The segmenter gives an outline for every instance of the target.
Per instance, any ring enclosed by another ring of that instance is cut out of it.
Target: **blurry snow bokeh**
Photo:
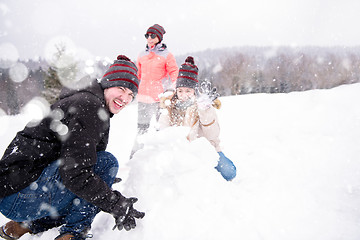
[[[18,60],[19,58],[19,53],[15,45],[11,43],[7,42],[3,43],[0,43],[0,68],[7,69],[14,65]]]

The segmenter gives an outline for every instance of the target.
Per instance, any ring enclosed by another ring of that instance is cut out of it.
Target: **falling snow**
[[[110,140],[108,150],[118,158],[120,166],[118,176],[124,180],[114,185],[115,189],[119,190],[126,196],[134,196],[140,198],[135,207],[146,212],[145,218],[139,221],[136,229],[129,232],[111,231],[114,221],[111,215],[101,212],[96,216],[91,231],[94,240],[107,239],[173,239],[196,239],[297,240],[313,239],[324,240],[357,240],[360,236],[359,221],[360,164],[358,160],[360,139],[360,111],[358,107],[360,84],[351,84],[327,90],[317,90],[284,94],[254,94],[219,98],[222,102],[222,108],[217,111],[220,123],[223,152],[236,164],[238,170],[237,177],[231,182],[226,182],[215,169],[217,154],[209,143],[202,138],[190,143],[185,140],[184,128],[172,128],[157,132],[152,128],[141,140],[144,144],[144,148],[136,153],[131,161],[128,161],[136,131],[137,104],[130,105],[111,120]],[[26,124],[27,116],[23,114],[18,116],[1,116],[0,120],[9,128],[1,136],[0,152],[4,150],[16,132]],[[52,239],[59,234],[55,228],[37,237],[25,235],[23,240],[44,239]],[[44,205],[42,209],[56,215],[56,210]],[[1,215],[0,225],[8,220]]]

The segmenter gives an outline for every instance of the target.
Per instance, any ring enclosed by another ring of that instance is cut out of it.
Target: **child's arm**
[[[199,126],[204,137],[208,139],[208,140],[215,148],[217,152],[221,151],[220,145],[220,141],[219,137],[220,133],[220,128],[217,117],[216,112],[216,110],[212,107],[207,108],[209,109],[200,109],[198,110],[199,116]]]

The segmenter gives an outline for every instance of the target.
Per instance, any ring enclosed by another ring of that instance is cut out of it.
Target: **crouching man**
[[[106,72],[99,83],[95,78],[88,87],[83,89],[63,89],[59,100],[51,106],[51,113],[35,126],[28,126],[18,133],[6,150],[0,162],[0,210],[3,215],[12,220],[0,228],[0,236],[5,239],[18,239],[26,233],[35,234],[45,231],[54,227],[60,227],[60,235],[54,239],[61,240],[82,240],[88,237],[87,233],[96,214],[102,211],[112,214],[115,219],[115,228],[129,230],[136,227],[135,219],[144,217],[144,213],[138,211],[132,206],[138,199],[124,197],[120,192],[111,189],[118,170],[118,161],[111,153],[105,151],[108,141],[111,117],[118,113],[134,99],[138,91],[137,67],[126,56],[120,55]]]

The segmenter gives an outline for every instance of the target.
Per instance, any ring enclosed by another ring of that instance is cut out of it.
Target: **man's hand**
[[[128,209],[128,210],[125,216],[115,219],[115,225],[113,229],[118,228],[118,230],[122,230],[123,228],[127,231],[128,231],[135,228],[136,227],[136,223],[135,218],[140,219],[142,219],[145,215],[145,213],[144,212],[140,212],[133,208],[132,204]]]
[[[118,228],[118,230],[122,230],[123,228],[128,231],[135,228],[136,227],[136,223],[135,218],[140,219],[144,217],[146,213],[140,212],[133,207],[133,204],[137,202],[139,200],[136,198],[126,198],[122,196],[119,200],[117,204],[114,208],[112,212],[113,217],[114,215],[115,221],[115,225],[112,229]]]

